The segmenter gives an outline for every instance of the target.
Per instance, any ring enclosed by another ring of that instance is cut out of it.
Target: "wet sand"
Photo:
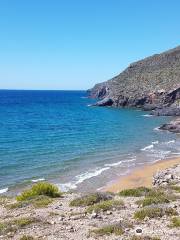
[[[134,170],[126,176],[122,177],[115,182],[109,186],[105,187],[104,191],[117,192],[118,192],[124,189],[129,188],[134,188],[142,186],[151,187],[152,187],[152,183],[153,175],[158,171],[163,170],[167,168],[172,167],[177,164],[180,164],[180,157],[177,158],[169,159],[159,161],[155,163],[148,165],[146,165],[140,168]]]

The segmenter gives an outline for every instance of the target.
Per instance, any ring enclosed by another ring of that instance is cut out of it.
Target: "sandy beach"
[[[156,172],[173,166],[180,163],[180,157],[177,158],[162,160],[152,164],[146,165],[140,168],[134,170],[126,176],[122,177],[112,184],[104,188],[105,191],[115,192],[115,193],[124,189],[129,188],[134,188],[142,186],[151,187],[152,187],[152,180],[153,176]]]

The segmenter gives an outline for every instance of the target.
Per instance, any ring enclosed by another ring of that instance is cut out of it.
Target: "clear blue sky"
[[[92,87],[95,83],[107,80],[117,74],[125,68],[132,62],[145,57],[146,56],[172,48],[180,44],[180,0],[115,0],[0,0],[0,88],[17,89],[86,89]]]

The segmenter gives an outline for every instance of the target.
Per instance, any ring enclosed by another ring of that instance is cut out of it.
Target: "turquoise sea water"
[[[95,101],[86,97],[86,92],[82,91],[10,91],[2,90],[0,93],[0,193],[9,190],[9,191],[43,179],[51,181],[57,184],[63,189],[67,189],[71,188],[83,191],[89,191],[102,187],[107,183],[126,173],[135,167],[148,162],[153,162],[168,157],[180,154],[180,144],[178,139],[175,134],[157,130],[157,127],[171,119],[164,117],[149,117],[147,112],[137,110],[94,107],[87,106]]]

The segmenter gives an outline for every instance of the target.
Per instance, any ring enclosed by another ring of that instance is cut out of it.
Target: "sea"
[[[129,173],[133,169],[148,163],[152,163],[167,158],[175,157],[180,155],[180,138],[175,134],[159,130],[159,126],[171,120],[171,117],[151,117],[149,113],[136,109],[128,109],[104,107],[96,107],[90,106],[97,100],[88,98],[87,97],[86,91],[58,91],[0,90],[0,194],[8,192],[17,192],[31,184],[40,181],[48,181],[54,183],[63,191],[69,191],[69,190],[86,192],[97,190],[109,184],[120,177]]]

